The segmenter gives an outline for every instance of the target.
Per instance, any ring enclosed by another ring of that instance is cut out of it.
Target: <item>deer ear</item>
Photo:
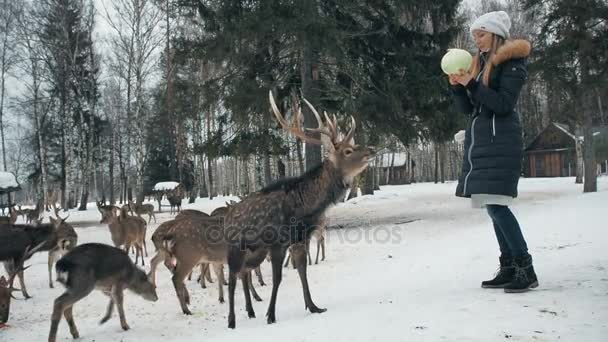
[[[4,276],[1,276],[0,279],[0,287],[4,287],[4,288],[8,287],[8,283]]]

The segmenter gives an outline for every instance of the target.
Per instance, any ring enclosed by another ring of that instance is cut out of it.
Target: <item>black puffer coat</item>
[[[465,150],[462,171],[455,194],[461,197],[469,197],[473,194],[493,194],[517,197],[517,187],[522,167],[523,147],[522,132],[519,116],[514,110],[520,91],[526,80],[527,74],[525,59],[530,54],[530,43],[524,40],[512,40],[500,47],[492,60],[487,62],[494,65],[490,78],[489,87],[480,82],[473,80],[465,87],[460,85],[452,87],[459,111],[470,116],[465,138]]]

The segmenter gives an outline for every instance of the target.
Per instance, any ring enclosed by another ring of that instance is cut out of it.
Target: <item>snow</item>
[[[9,172],[4,172],[0,171],[0,188],[5,188],[3,189],[19,187],[19,185],[16,180],[15,175]]]
[[[573,178],[521,179],[520,196],[512,208],[524,229],[540,282],[540,288],[524,294],[506,294],[500,289],[480,289],[480,281],[492,276],[497,267],[498,249],[489,219],[483,210],[471,209],[469,201],[452,196],[456,183],[385,186],[373,196],[363,196],[330,209],[330,227],[348,227],[328,230],[326,260],[309,267],[309,278],[313,299],[317,305],[329,309],[324,314],[311,314],[304,310],[300,281],[294,269],[284,269],[277,304],[277,323],[269,326],[264,319],[272,287],[255,286],[264,302],[254,302],[257,318],[248,320],[240,283],[236,295],[236,330],[227,329],[227,304],[218,304],[216,282],[202,290],[194,281],[185,281],[191,293],[191,317],[182,314],[167,270],[161,264],[157,277],[159,301],[152,304],[127,291],[124,310],[131,330],[122,332],[116,312],[106,325],[97,324],[105,312],[107,298],[96,291],[74,306],[75,319],[83,341],[244,341],[288,340],[303,341],[605,341],[608,335],[608,241],[606,217],[608,198],[608,177],[601,177],[599,181],[599,193],[582,194],[582,185],[576,185]],[[47,339],[53,302],[64,290],[58,283],[54,289],[47,288],[46,254],[37,254],[27,263],[33,265],[26,272],[26,280],[32,300],[13,300],[8,328],[0,330],[0,341],[39,341]],[[110,235],[106,226],[99,224],[99,214],[93,203],[87,212],[71,212],[70,221],[78,222],[79,243],[99,241],[110,243]],[[208,212],[235,197],[219,197],[211,201],[205,199],[183,206]],[[58,341],[72,341],[64,319],[59,326]],[[147,236],[162,222],[173,217],[166,211],[157,215],[158,223],[152,223]],[[265,281],[271,283],[271,266],[265,262],[262,267]],[[150,255],[146,262],[154,255],[152,245],[148,243]],[[314,259],[317,245],[313,242],[311,250]]]
[[[153,191],[159,191],[172,190],[176,188],[180,184],[177,182],[170,181],[168,182],[160,182],[156,184],[155,185]]]

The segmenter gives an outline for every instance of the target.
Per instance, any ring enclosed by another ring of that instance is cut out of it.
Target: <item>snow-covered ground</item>
[[[121,330],[117,315],[104,325],[98,325],[107,304],[107,298],[96,291],[74,306],[74,315],[83,341],[266,341],[270,336],[274,340],[297,341],[608,341],[608,177],[599,178],[599,193],[585,194],[572,178],[550,179],[522,179],[520,187],[520,196],[513,208],[524,230],[540,281],[540,288],[524,294],[505,294],[502,290],[480,289],[480,281],[492,276],[497,267],[498,250],[489,219],[483,210],[471,209],[468,201],[453,196],[455,184],[420,184],[384,187],[373,196],[361,197],[332,208],[329,215],[331,229],[327,234],[327,260],[308,269],[313,298],[317,305],[329,309],[324,314],[311,314],[305,311],[299,279],[296,271],[286,268],[278,297],[276,325],[267,325],[264,317],[270,295],[270,286],[256,287],[265,302],[253,303],[258,319],[247,319],[240,283],[237,288],[236,303],[237,329],[227,329],[227,304],[218,304],[215,283],[203,290],[194,281],[186,282],[192,296],[192,316],[182,315],[167,269],[159,268],[158,285],[159,301],[151,303],[127,291],[125,302],[126,317],[132,329],[126,332]],[[0,341],[41,341],[47,339],[53,300],[64,291],[59,283],[54,290],[47,287],[46,254],[35,255],[28,263],[33,266],[25,272],[31,300],[13,300],[8,328],[0,330]],[[87,212],[71,212],[69,220],[77,223],[80,243],[95,241],[110,243],[110,235],[106,227],[99,224],[99,214],[93,203]],[[220,198],[212,201],[202,200],[184,207],[209,211],[233,198]],[[171,217],[166,208],[149,229],[148,238],[157,226]],[[66,324],[63,320],[59,328],[58,341],[72,340]],[[270,265],[264,262],[263,271],[266,282],[271,284]]]

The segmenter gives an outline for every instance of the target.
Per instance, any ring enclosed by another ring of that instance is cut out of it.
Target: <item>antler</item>
[[[301,119],[302,115],[301,110],[298,109],[293,115],[291,126],[280,112],[277,106],[273,97],[272,91],[269,91],[269,98],[273,113],[277,120],[283,128],[295,136],[308,143],[322,145],[322,141],[318,139],[309,136],[302,130],[301,123]],[[321,124],[320,119],[316,113],[318,122]],[[316,129],[322,129],[321,125]]]
[[[21,272],[30,267],[31,266],[24,267],[24,262],[28,259],[39,250],[41,249],[46,242],[45,241],[30,249],[31,246],[27,246],[22,257],[18,262],[14,264],[13,271],[9,276],[7,289],[11,292],[10,296],[14,299],[16,299],[12,294],[12,292],[21,291],[21,289],[15,288],[13,286],[14,280],[17,275]]]
[[[66,221],[70,215],[69,213],[65,218],[62,218],[59,214],[59,209],[56,205],[56,203],[53,203],[52,205],[56,219],[60,221],[61,223]],[[99,208],[99,205],[98,206]]]
[[[310,102],[304,98],[302,98],[316,118],[318,124],[318,128],[306,128],[305,131],[319,133],[327,136],[334,147],[343,142],[354,144],[354,140],[353,138],[356,125],[355,120],[351,115],[351,127],[346,136],[341,140],[336,116],[334,114],[331,120],[326,112],[323,112],[326,124],[324,124],[318,112]],[[302,128],[300,124],[302,115],[300,108],[294,111],[294,115],[292,121],[292,125],[290,125],[280,112],[275,102],[271,91],[269,91],[269,97],[272,109],[275,116],[283,128],[306,142],[320,145],[322,144],[321,140],[308,136]]]

